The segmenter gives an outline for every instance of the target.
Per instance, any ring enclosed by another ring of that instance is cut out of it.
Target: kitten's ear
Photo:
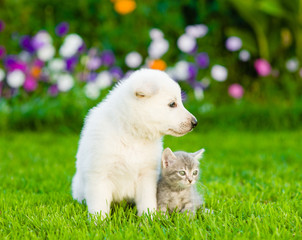
[[[159,90],[158,86],[153,82],[150,80],[146,82],[145,82],[139,86],[135,89],[135,96],[140,99],[144,98],[148,98],[156,94]]]
[[[176,159],[176,157],[173,152],[172,152],[170,148],[167,148],[163,151],[162,156],[162,168],[166,168],[172,164]]]
[[[199,151],[192,153],[193,157],[197,160],[198,160],[203,157],[203,152],[204,154],[205,150],[204,148],[200,149]]]

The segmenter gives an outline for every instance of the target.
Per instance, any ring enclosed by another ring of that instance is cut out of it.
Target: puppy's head
[[[134,98],[137,117],[140,126],[143,126],[161,135],[166,135],[181,136],[192,130],[197,124],[197,120],[183,105],[181,97],[181,90],[178,84],[165,73],[161,71],[157,70],[144,69],[136,72],[131,76],[133,78],[132,89],[132,98]]]

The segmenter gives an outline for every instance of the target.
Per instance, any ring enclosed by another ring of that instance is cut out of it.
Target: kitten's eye
[[[193,173],[194,177],[195,176],[198,174],[198,170],[195,170]]]
[[[185,175],[185,171],[179,171],[179,173],[182,177],[183,176]]]
[[[173,101],[174,102],[172,102],[168,104],[170,108],[176,108],[177,107],[177,103]]]

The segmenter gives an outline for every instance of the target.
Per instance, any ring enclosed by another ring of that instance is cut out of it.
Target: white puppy
[[[178,84],[162,71],[146,69],[142,69],[135,72],[127,79],[118,84],[110,93],[105,100],[92,109],[86,117],[79,144],[76,166],[77,170],[72,183],[72,197],[80,202],[85,199],[88,206],[89,213],[94,214],[101,213],[102,218],[109,214],[111,202],[117,202],[124,199],[136,201],[139,216],[144,212],[155,211],[157,207],[156,200],[156,188],[159,171],[162,149],[162,137],[167,134],[175,136],[181,136],[192,130],[197,124],[196,118],[184,108],[181,99],[181,90]]]

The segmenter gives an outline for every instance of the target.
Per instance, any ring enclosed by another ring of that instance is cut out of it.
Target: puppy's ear
[[[135,96],[138,98],[148,98],[156,94],[159,90],[158,86],[153,82],[152,81],[148,81],[143,84],[135,89]]]
[[[205,150],[204,148],[200,149],[199,151],[192,153],[192,156],[197,160],[198,160],[203,157],[203,152],[204,154]]]
[[[162,168],[166,168],[172,164],[176,159],[176,157],[173,152],[172,152],[170,148],[167,148],[163,151],[162,156]]]

